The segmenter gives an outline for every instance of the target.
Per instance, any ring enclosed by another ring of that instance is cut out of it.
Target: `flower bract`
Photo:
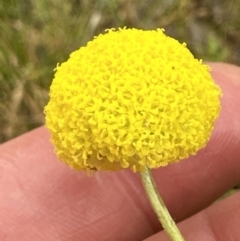
[[[185,43],[181,44],[176,40],[165,35],[163,29],[151,30],[144,30],[123,28],[119,30],[111,29],[96,37],[85,46],[72,53],[67,61],[57,67],[50,93],[50,100],[45,109],[47,127],[50,131],[52,140],[58,157],[74,169],[81,170],[118,170],[130,167],[133,171],[142,171],[145,167],[156,168],[173,163],[192,155],[205,146],[210,137],[214,123],[220,112],[220,102],[221,90],[213,81],[210,74],[210,68],[194,57],[187,48]]]

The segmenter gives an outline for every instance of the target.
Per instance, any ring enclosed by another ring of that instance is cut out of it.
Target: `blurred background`
[[[167,34],[177,39],[181,42],[186,42],[193,54],[198,58],[208,61],[222,61],[240,65],[240,0],[194,0],[190,1],[164,0],[160,1],[154,0],[45,0],[38,1],[30,0],[21,1],[16,0],[0,1],[0,107],[0,144],[27,131],[44,124],[43,109],[48,100],[48,91],[54,74],[53,70],[57,64],[66,60],[71,52],[83,45],[94,36],[102,32],[107,28],[128,26],[145,29],[165,28]]]

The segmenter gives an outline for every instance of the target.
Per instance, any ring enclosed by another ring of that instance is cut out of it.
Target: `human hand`
[[[160,225],[151,207],[141,184],[140,178],[129,170],[117,172],[98,172],[90,178],[83,172],[78,172],[71,170],[64,164],[58,162],[49,139],[49,132],[44,128],[39,128],[0,146],[0,241],[43,241],[141,241],[169,240],[164,232],[160,232]],[[211,139],[207,146],[196,155],[184,161],[154,171],[155,178],[160,192],[173,217],[179,224],[180,229],[187,241],[227,241],[240,239],[240,192],[205,209],[211,203],[240,181],[240,68],[224,64],[212,64],[212,73],[213,77],[223,90],[222,110]]]

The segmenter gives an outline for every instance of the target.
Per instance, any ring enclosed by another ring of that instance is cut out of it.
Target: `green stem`
[[[151,171],[146,166],[146,171],[142,172],[141,173],[142,182],[148,197],[153,208],[158,218],[164,229],[169,236],[172,241],[185,241],[178,228],[168,211],[156,187],[156,185],[154,179],[153,179]]]

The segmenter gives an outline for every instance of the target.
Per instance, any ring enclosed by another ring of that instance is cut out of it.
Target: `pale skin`
[[[129,170],[118,172],[100,172],[91,177],[86,176],[85,172],[77,172],[70,169],[64,164],[59,162],[49,141],[49,133],[45,128],[41,127],[8,142],[0,146],[0,241],[96,241],[168,241],[167,236],[160,230],[160,226],[145,194],[138,174],[134,174]],[[160,192],[171,213],[187,241],[240,241],[240,192],[207,207],[215,200],[232,187],[240,182],[240,68],[225,64],[211,64],[213,79],[223,88],[222,110],[211,139],[206,148],[200,151],[197,155],[173,165],[153,171]]]

